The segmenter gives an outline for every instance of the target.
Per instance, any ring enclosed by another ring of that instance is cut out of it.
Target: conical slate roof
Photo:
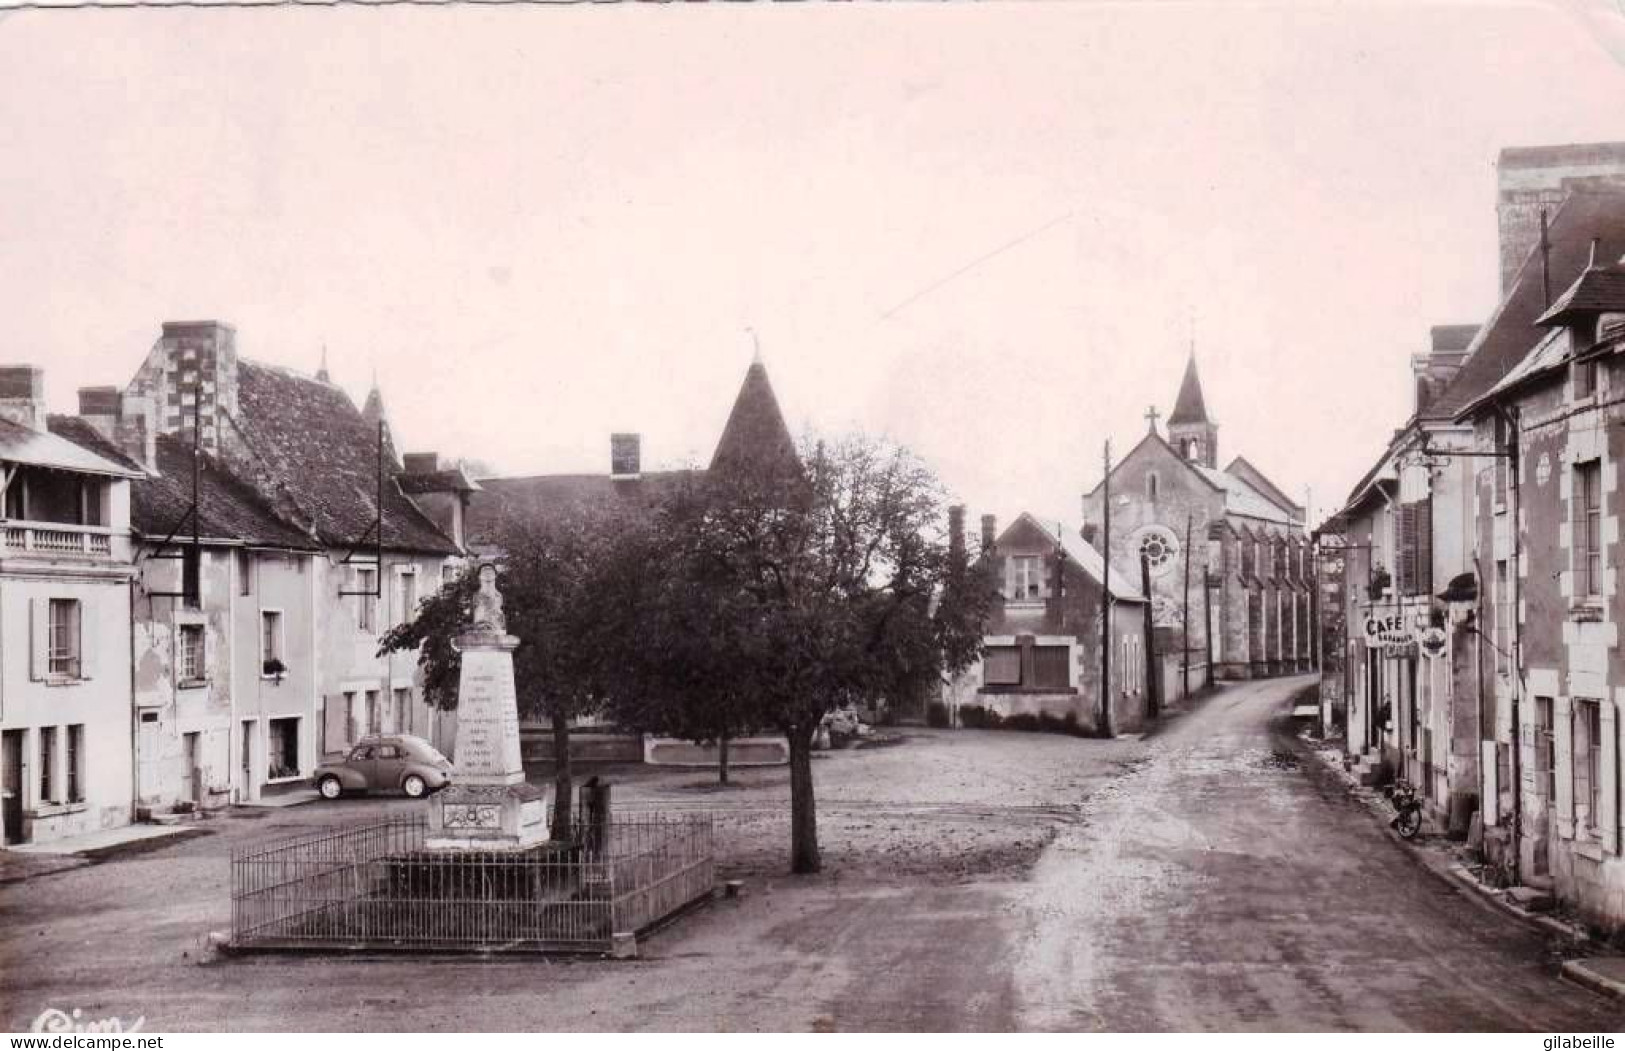
[[[1208,416],[1193,353],[1189,358],[1173,410],[1168,420],[1169,425],[1195,423],[1212,423]]]
[[[710,471],[726,470],[752,465],[782,466],[799,464],[795,446],[763,364],[758,359],[750,365],[710,464]]]

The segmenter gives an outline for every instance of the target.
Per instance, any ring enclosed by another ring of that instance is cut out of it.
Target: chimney
[[[44,394],[43,369],[32,365],[0,365],[0,419],[5,419],[34,431],[44,431],[46,427],[46,412]]]
[[[953,505],[948,508],[949,532],[949,551],[951,562],[956,564],[963,560],[965,553],[964,520],[966,510],[964,505]]]
[[[128,457],[149,470],[155,470],[156,460],[157,414],[151,399],[143,395],[123,393],[115,386],[80,388],[79,393],[79,415],[101,436]]]
[[[980,519],[981,527],[981,547],[984,552],[990,551],[995,547],[996,533],[996,517],[991,514],[983,514]]]
[[[1092,547],[1096,547],[1098,534],[1098,528],[1096,524],[1089,521],[1084,521],[1080,527],[1080,535],[1084,541]]]
[[[160,394],[153,404],[163,407],[164,415],[159,422],[164,433],[176,434],[190,441],[194,415],[194,399],[200,410],[203,449],[211,453],[218,453],[223,419],[238,413],[238,360],[233,326],[216,320],[164,322],[155,354],[143,368],[143,373],[156,364],[158,374],[148,377],[139,376],[133,386],[142,385],[141,394]]]
[[[611,477],[621,479],[634,479],[640,477],[641,467],[641,435],[634,433],[613,433],[611,437]]]
[[[406,474],[423,475],[436,473],[439,469],[438,464],[438,454],[435,452],[403,453],[403,469]]]

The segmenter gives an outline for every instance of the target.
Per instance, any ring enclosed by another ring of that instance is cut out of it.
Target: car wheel
[[[426,783],[422,777],[412,773],[403,780],[402,787],[406,795],[411,798],[421,798],[426,793]]]
[[[333,800],[340,798],[343,792],[343,786],[337,777],[330,775],[320,779],[317,787],[320,794],[324,799]]]

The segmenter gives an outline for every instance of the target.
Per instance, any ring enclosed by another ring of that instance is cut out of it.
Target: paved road
[[[1621,1006],[1558,980],[1544,940],[1427,872],[1349,797],[1346,790],[1271,729],[1290,693],[1305,679],[1248,685],[1226,691],[1155,738],[1142,764],[1086,803],[1086,824],[1068,828],[1042,858],[1023,904],[1031,925],[1016,951],[1016,1024],[1023,1029],[1321,1030],[1618,1029],[1625,1021]]]

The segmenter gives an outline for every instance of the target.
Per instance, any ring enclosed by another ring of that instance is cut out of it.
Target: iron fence
[[[232,859],[232,944],[244,948],[448,949],[610,952],[615,948],[615,935],[638,934],[711,891],[714,881],[713,823],[710,814],[636,814],[572,826],[568,838],[514,851],[430,851],[424,848],[428,824],[422,817],[395,818],[368,825],[324,832],[235,852]]]

